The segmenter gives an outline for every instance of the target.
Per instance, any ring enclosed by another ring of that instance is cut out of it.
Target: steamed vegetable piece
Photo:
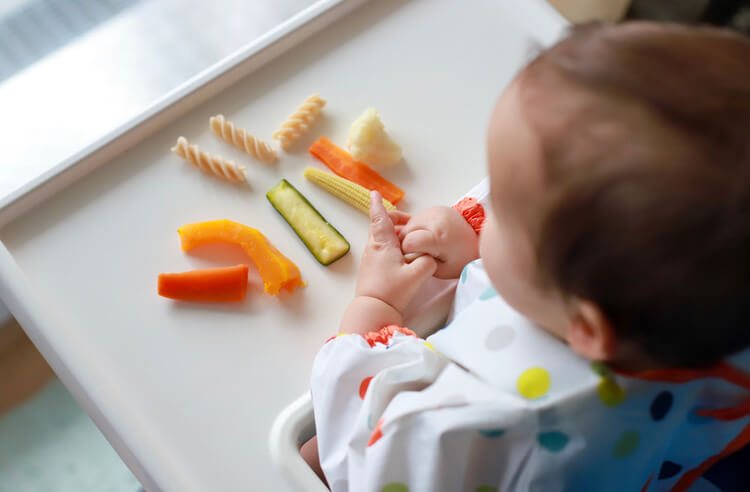
[[[365,214],[369,216],[370,190],[363,187],[358,184],[331,173],[326,172],[312,167],[307,167],[303,172],[304,177],[323,189],[356,208]],[[381,199],[386,210],[396,210],[395,206],[385,199]]]
[[[180,273],[161,273],[158,278],[158,295],[177,300],[211,302],[235,302],[243,300],[246,294],[248,279],[248,265],[241,264],[231,267],[197,270]]]
[[[223,219],[219,220],[189,224],[178,229],[181,239],[182,250],[187,251],[202,245],[216,243],[230,243],[239,245],[248,255],[256,266],[263,281],[265,292],[275,296],[282,288],[292,293],[295,287],[304,286],[298,267],[275,248],[262,233],[255,229],[233,221]]]
[[[379,114],[375,108],[368,108],[352,124],[349,131],[347,145],[352,157],[356,160],[374,166],[391,166],[401,161],[402,153],[400,146],[393,141],[386,131]]]
[[[282,179],[279,183],[266,194],[269,201],[293,229],[317,260],[324,265],[329,265],[349,252],[350,246],[346,239],[314,208],[306,198],[302,195],[286,180]]]
[[[395,205],[402,199],[405,192],[384,178],[365,164],[355,160],[344,150],[338,147],[325,137],[322,137],[311,145],[309,152],[319,159],[337,174],[358,184],[370,190],[379,191],[381,195]]]

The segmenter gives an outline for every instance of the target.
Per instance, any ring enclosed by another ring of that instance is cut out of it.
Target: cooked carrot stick
[[[370,190],[378,190],[382,197],[395,204],[403,198],[405,192],[363,163],[355,160],[345,150],[338,147],[325,137],[321,137],[310,146],[309,152],[326,164],[333,172]]]
[[[231,267],[197,270],[180,273],[161,273],[158,278],[158,295],[176,300],[191,301],[216,302],[235,302],[243,300],[246,294],[248,279],[248,265],[242,264]]]

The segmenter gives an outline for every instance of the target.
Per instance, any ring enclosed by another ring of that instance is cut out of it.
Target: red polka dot
[[[653,478],[653,472],[649,477],[648,479],[641,490],[641,492],[645,492],[648,488]]]
[[[364,399],[370,383],[373,378],[371,375],[370,377],[364,378],[361,383],[359,387],[359,395],[361,399]]]
[[[381,427],[385,419],[381,419],[377,424],[368,442],[367,447],[371,446],[377,442],[383,435],[381,429]]]

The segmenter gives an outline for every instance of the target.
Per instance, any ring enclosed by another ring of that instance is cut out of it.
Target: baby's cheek
[[[480,256],[483,260],[484,267],[490,280],[500,296],[517,311],[528,315],[528,311],[533,310],[537,299],[537,293],[533,287],[533,262],[529,246],[519,239],[511,234],[501,234],[496,223],[487,221],[480,237]]]
[[[479,246],[479,250],[480,258],[482,258],[484,267],[493,285],[502,297],[503,283],[504,272],[507,268],[504,264],[504,259],[507,255],[502,239],[498,233],[497,227],[493,220],[487,219],[480,235]]]

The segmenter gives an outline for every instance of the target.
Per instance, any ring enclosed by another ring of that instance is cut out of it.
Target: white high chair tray
[[[381,173],[407,191],[402,208],[410,212],[453,201],[485,176],[485,128],[495,99],[536,46],[549,44],[567,23],[542,0],[408,1],[323,0],[246,48],[186,84],[127,125],[0,204],[0,295],[46,359],[148,490],[202,491],[289,490],[273,467],[267,441],[272,421],[285,405],[307,389],[311,362],[324,340],[337,331],[338,320],[352,292],[368,224],[365,216],[305,181],[301,174],[305,166],[323,166],[305,150],[321,134],[344,146],[349,125],[367,107],[378,108],[391,135],[404,148],[405,162]],[[259,229],[298,266],[309,286],[275,297],[264,294],[252,266],[247,300],[235,305],[178,303],[156,295],[157,274],[249,262],[237,247],[208,247],[184,254],[176,230],[183,224],[226,217]],[[219,113],[264,139],[303,99],[315,91],[328,100],[323,117],[289,154],[281,153],[277,165],[263,165],[211,134],[207,118]],[[264,193],[283,177],[291,181],[352,244],[350,254],[327,268],[319,265],[267,201]],[[246,165],[249,185],[233,185],[200,172],[168,151],[181,134],[208,151]]]

